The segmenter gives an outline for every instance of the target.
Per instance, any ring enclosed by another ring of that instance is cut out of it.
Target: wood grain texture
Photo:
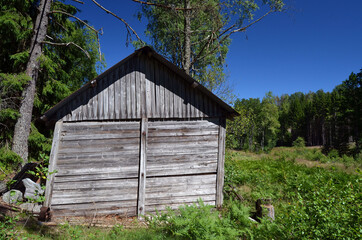
[[[210,204],[215,204],[215,196],[216,190],[215,186],[216,182],[216,174],[208,174],[204,175],[177,176],[167,177],[153,177],[147,178],[146,199],[146,212],[153,212],[156,210],[164,210],[167,205],[174,208],[184,204],[189,204],[197,202],[200,198],[206,201]]]
[[[147,170],[147,176],[154,176],[180,175],[191,174],[216,173],[218,146],[218,119],[212,119],[209,121],[205,120],[201,121],[159,121],[149,122],[147,154],[148,159]]]
[[[218,156],[217,175],[216,196],[216,205],[217,207],[221,207],[223,202],[223,196],[224,176],[224,171],[225,151],[225,142],[226,132],[225,130],[226,126],[226,122],[225,118],[220,118],[219,133],[218,144],[219,142],[218,151]]]
[[[56,170],[57,161],[59,145],[60,141],[60,136],[62,129],[63,122],[62,121],[58,121],[55,126],[52,145],[51,153],[49,159],[49,164],[48,168],[49,172],[53,172]],[[52,194],[55,174],[53,173],[48,178],[46,184],[45,196],[45,200],[43,206],[46,207],[50,207],[52,199]]]
[[[147,147],[148,125],[148,119],[146,118],[142,118],[141,122],[140,139],[140,156],[139,171],[139,175],[138,179],[139,183],[138,188],[138,200],[137,213],[139,217],[143,216],[145,212],[144,213],[145,206],[145,202],[146,180],[146,173],[147,151]]]
[[[153,58],[142,55],[130,59],[119,66],[112,69],[112,71],[98,79],[95,85],[90,87],[82,92],[68,104],[58,111],[59,117],[66,121],[107,120],[134,119],[139,119],[143,116],[149,118],[184,118],[222,117],[223,113],[218,105],[207,96],[192,86],[177,74]]]
[[[140,122],[77,122],[73,123],[64,123],[61,132],[60,130],[56,141],[59,145],[52,148],[57,150],[57,168],[58,172],[55,174],[53,182],[55,187],[52,192],[51,205],[55,216],[81,216],[89,214],[96,208],[99,215],[112,214],[122,214],[131,213],[135,215],[137,206],[138,182],[139,172]]]

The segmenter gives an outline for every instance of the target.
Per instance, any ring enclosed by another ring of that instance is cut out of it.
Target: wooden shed
[[[47,179],[44,206],[50,207],[54,219],[61,217],[86,216],[117,214],[123,216],[134,216],[165,209],[166,205],[175,208],[183,204],[191,204],[201,198],[205,203],[220,206],[223,200],[222,190],[224,173],[225,127],[226,119],[238,115],[236,111],[184,72],[147,46],[138,50],[60,102],[44,114],[41,119],[50,127],[54,126],[54,135],[48,171],[57,171]]]

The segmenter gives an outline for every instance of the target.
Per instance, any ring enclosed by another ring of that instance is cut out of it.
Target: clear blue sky
[[[362,0],[286,0],[287,6],[287,11],[269,16],[249,29],[246,33],[233,35],[225,70],[233,87],[235,95],[240,98],[262,98],[267,91],[272,91],[274,95],[289,94],[300,91],[305,93],[319,90],[330,91],[348,77],[351,72],[359,72],[362,67]],[[89,21],[97,29],[103,27],[104,33],[101,37],[101,49],[105,56],[108,68],[123,59],[135,50],[131,44],[126,48],[126,34],[124,26],[120,21],[102,11],[89,0],[83,5],[70,1],[83,11],[78,16]],[[116,1],[98,0],[101,4],[126,20],[142,37],[146,23],[138,21],[134,16],[140,5],[129,0]]]

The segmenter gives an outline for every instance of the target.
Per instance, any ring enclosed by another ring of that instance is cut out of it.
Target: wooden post
[[[262,212],[261,199],[258,199],[256,202],[256,211],[255,218],[259,223],[261,220],[262,216]]]
[[[58,152],[60,141],[60,134],[62,129],[63,123],[62,121],[58,121],[55,126],[52,145],[51,154],[50,153],[48,172],[52,172],[56,170],[56,165],[58,156]],[[52,193],[55,174],[56,173],[52,173],[47,179],[45,193],[45,200],[43,206],[49,208],[51,204]]]
[[[138,206],[137,210],[138,218],[141,218],[145,213],[145,198],[146,176],[146,171],[147,151],[147,147],[148,125],[148,119],[146,118],[142,118],[141,122],[140,151],[139,173],[138,194]]]
[[[222,206],[223,202],[223,195],[224,175],[224,170],[225,150],[225,128],[226,122],[225,118],[220,118],[219,128],[218,143],[218,155],[217,172],[217,176],[216,197],[216,207],[220,208]]]
[[[276,220],[275,219],[275,213],[273,205],[270,203],[272,202],[271,199],[266,199],[265,202],[264,206],[263,204],[262,207],[267,209],[267,217],[272,221]]]

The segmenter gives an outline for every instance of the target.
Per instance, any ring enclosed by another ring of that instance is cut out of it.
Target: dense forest
[[[267,93],[262,100],[256,98],[244,99],[237,99],[234,104],[234,108],[241,114],[233,121],[228,122],[227,131],[227,141],[228,147],[235,149],[242,149],[252,151],[260,151],[269,150],[276,146],[291,146],[293,142],[299,137],[303,138],[307,146],[322,146],[325,153],[333,149],[337,149],[340,155],[347,154],[356,156],[360,152],[362,141],[362,70],[358,74],[351,73],[349,77],[339,85],[334,88],[332,92],[325,92],[322,90],[315,92],[304,93],[298,92],[290,95],[286,94],[279,96],[273,96],[271,92]]]

